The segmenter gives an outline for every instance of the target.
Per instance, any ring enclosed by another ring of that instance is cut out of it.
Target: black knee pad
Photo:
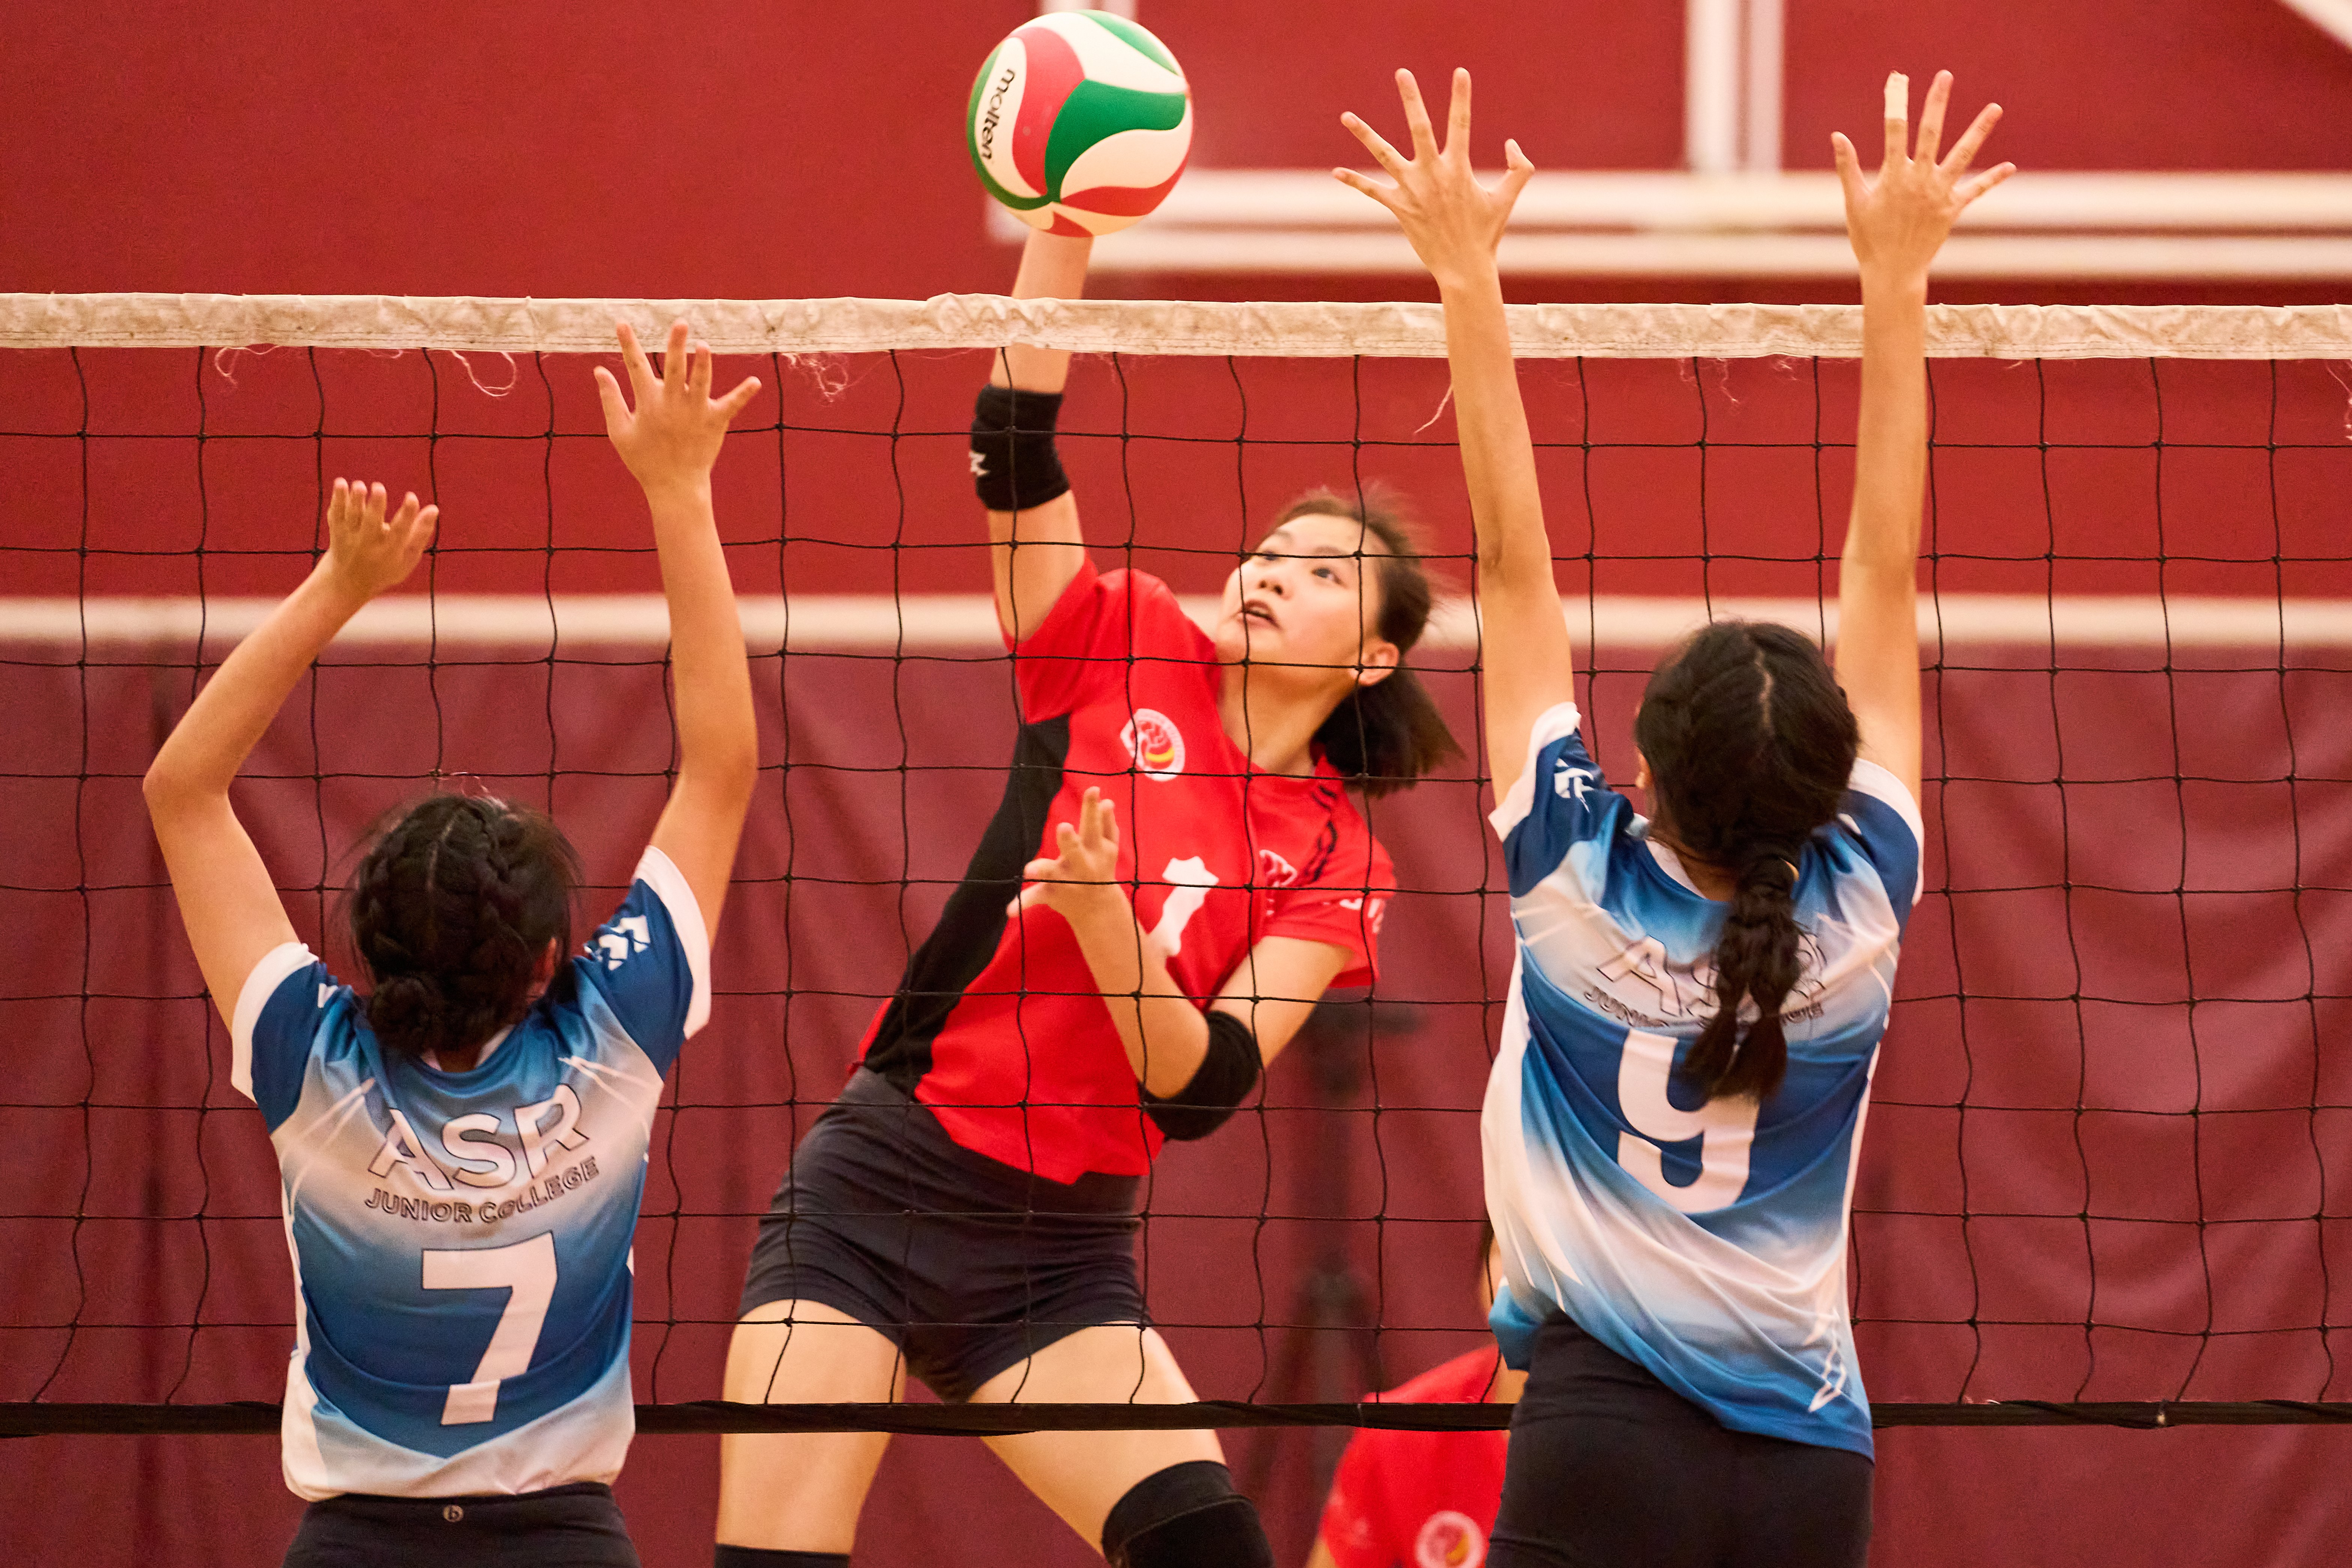
[[[1103,1528],[1102,1549],[1111,1568],[1274,1568],[1271,1549],[1254,1506],[1234,1489],[1227,1466],[1216,1461],[1192,1461],[1153,1472],[1129,1490],[1110,1510]]]
[[[714,1568],[848,1568],[849,1554],[757,1549],[719,1543],[714,1549]]]

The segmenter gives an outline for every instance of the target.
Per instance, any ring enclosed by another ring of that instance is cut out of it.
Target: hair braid
[[[375,984],[365,1007],[370,1026],[388,1047],[414,1054],[461,1051],[478,1045],[523,1016],[538,990],[541,960],[552,941],[559,953],[570,947],[571,901],[578,879],[576,857],[553,824],[541,814],[492,799],[441,794],[409,810],[373,847],[356,872],[349,910],[354,945]]]
[[[1708,1096],[1767,1097],[1778,1089],[1787,1068],[1787,1043],[1780,1010],[1803,977],[1804,936],[1794,901],[1807,842],[1837,811],[1858,750],[1858,726],[1826,662],[1812,643],[1785,626],[1724,621],[1706,627],[1654,674],[1636,721],[1635,736],[1652,772],[1654,814],[1683,850],[1731,874],[1735,887],[1714,953],[1716,1005],[1681,1070]]]

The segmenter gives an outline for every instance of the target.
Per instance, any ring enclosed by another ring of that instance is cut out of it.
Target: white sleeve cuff
[[[1579,731],[1581,715],[1573,701],[1565,701],[1550,707],[1538,715],[1531,728],[1525,762],[1521,772],[1488,817],[1499,837],[1506,837],[1531,812],[1536,784],[1536,773],[1543,749],[1556,741]]]
[[[1924,852],[1925,835],[1923,818],[1917,803],[1903,781],[1884,766],[1867,759],[1857,759],[1850,776],[1849,788],[1877,800],[1895,811],[1911,831],[1916,844]]]
[[[689,883],[666,853],[649,844],[642,856],[634,878],[647,884],[663,903],[677,933],[691,976],[691,994],[682,1032],[689,1038],[707,1023],[711,1003],[709,945],[707,927]]]
[[[316,956],[303,942],[288,942],[270,950],[258,961],[240,989],[231,1019],[232,1085],[250,1100],[254,1098],[252,1077],[253,1035],[266,1004],[287,977],[318,961]]]

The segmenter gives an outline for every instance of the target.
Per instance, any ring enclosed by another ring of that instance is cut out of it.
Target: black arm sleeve
[[[1164,1100],[1143,1089],[1142,1105],[1166,1138],[1175,1141],[1201,1140],[1224,1123],[1260,1080],[1262,1056],[1253,1031],[1232,1013],[1213,1009],[1206,1011],[1209,1042],[1204,1058],[1184,1088]]]
[[[1070,488],[1058,459],[1054,436],[1063,395],[988,385],[978,395],[971,432],[972,472],[979,499],[991,511],[1012,512],[1041,506],[1066,493]]]

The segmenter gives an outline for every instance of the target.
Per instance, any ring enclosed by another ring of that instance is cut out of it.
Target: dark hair
[[[575,851],[544,814],[491,798],[443,794],[429,797],[405,812],[373,845],[356,869],[348,908],[355,952],[374,982],[364,1014],[384,1047],[412,1055],[472,1047],[523,1017],[532,1002],[538,972],[551,940],[560,963],[550,991],[561,997],[569,994],[570,969],[559,960],[572,949],[572,901],[581,873]]]
[[[1375,633],[1398,649],[1401,664],[1378,683],[1358,686],[1318,727],[1314,739],[1333,768],[1374,797],[1408,786],[1461,751],[1416,674],[1401,662],[1426,629],[1434,594],[1409,522],[1393,491],[1376,481],[1362,486],[1351,499],[1326,487],[1308,490],[1281,510],[1275,527],[1308,514],[1353,520],[1381,543],[1381,552],[1365,551],[1363,559],[1375,562],[1379,597]]]
[[[1634,738],[1650,767],[1654,816],[1677,847],[1734,877],[1736,887],[1713,957],[1717,1004],[1682,1070],[1708,1097],[1769,1097],[1782,1080],[1788,1054],[1780,1009],[1801,976],[1803,932],[1795,921],[1793,896],[1805,844],[1837,811],[1857,753],[1859,732],[1851,707],[1818,647],[1790,627],[1727,620],[1700,630],[1651,676],[1634,726]],[[1758,1013],[1740,1038],[1740,1005],[1752,998]]]

